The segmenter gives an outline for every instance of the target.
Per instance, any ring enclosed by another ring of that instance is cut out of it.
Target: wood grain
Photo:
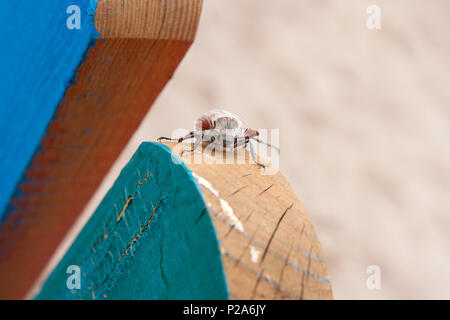
[[[231,299],[332,299],[332,291],[320,243],[312,223],[305,209],[282,174],[278,172],[270,175],[263,175],[260,169],[248,159],[248,152],[244,155],[246,164],[222,164],[214,163],[206,164],[205,158],[199,164],[193,159],[201,154],[197,152],[193,154],[184,154],[182,158],[198,179],[219,239],[224,267]],[[182,148],[180,144],[167,143],[178,156]],[[235,218],[231,218],[228,212],[231,208]]]
[[[95,19],[96,28],[100,31],[100,38],[88,52],[87,57],[77,70],[77,76],[72,86],[67,90],[63,100],[58,107],[36,152],[10,204],[11,210],[0,231],[0,251],[2,255],[0,262],[0,298],[18,299],[23,298],[42,270],[64,236],[82,210],[158,95],[172,75],[194,39],[199,19],[202,0],[170,1],[104,0],[99,1]]]

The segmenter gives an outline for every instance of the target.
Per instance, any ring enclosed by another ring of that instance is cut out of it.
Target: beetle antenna
[[[252,139],[259,143],[266,145],[269,147],[273,148],[274,149],[279,153],[280,153],[280,149],[279,148],[274,146],[259,139],[255,137],[252,137],[254,138],[250,138]]]

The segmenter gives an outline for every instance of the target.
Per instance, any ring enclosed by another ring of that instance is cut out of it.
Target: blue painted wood
[[[82,61],[88,49],[94,42],[98,35],[94,25],[94,17],[97,0],[41,0],[37,1],[21,0],[5,0],[1,2],[0,17],[0,38],[2,42],[0,68],[0,177],[0,220],[5,219],[5,208],[33,154],[37,150],[43,134],[66,90],[74,80],[75,71]],[[68,6],[77,4],[81,10],[81,29],[69,30],[66,25]]]
[[[71,247],[45,283],[36,299],[228,299],[228,293],[216,235],[200,189],[190,170],[164,145],[146,142],[142,143]],[[81,271],[81,286],[80,290],[67,288],[67,279],[72,275],[65,272],[70,265],[77,265]],[[179,164],[173,162],[172,157],[179,160]]]

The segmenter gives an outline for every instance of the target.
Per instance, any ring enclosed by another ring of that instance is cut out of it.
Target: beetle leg
[[[173,141],[181,143],[183,141],[194,137],[195,135],[194,131],[191,131],[191,132],[186,135],[187,136],[181,137],[177,139],[166,137],[160,137],[156,140],[159,142],[161,142],[161,140]]]
[[[259,143],[266,145],[269,147],[274,149],[277,150],[278,153],[280,153],[280,149],[279,148],[274,146],[259,139],[255,137],[252,137],[254,138],[250,138],[252,139]]]
[[[265,169],[265,165],[261,163],[258,162],[257,159],[255,151],[251,142],[249,142],[250,152],[252,156],[254,162],[259,166]]]
[[[239,138],[234,144],[234,148],[235,148],[239,147],[243,145],[245,149],[248,142],[249,142],[249,138]]]
[[[192,152],[196,150],[200,145],[202,141],[202,136],[197,135],[196,138],[196,139],[192,148],[190,149],[185,149],[181,152],[181,156],[183,156],[183,153],[186,152]]]

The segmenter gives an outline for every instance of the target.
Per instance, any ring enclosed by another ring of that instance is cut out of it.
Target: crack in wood
[[[264,272],[264,269],[262,269],[259,274],[258,277],[258,278],[253,289],[251,300],[254,300],[256,295],[256,292],[262,277]]]
[[[238,189],[229,195],[230,197],[236,194],[248,186],[245,185],[244,186]]]
[[[293,207],[294,203],[293,203],[284,211],[277,223],[266,246],[265,247],[263,255],[261,261],[261,265],[263,263],[269,248],[273,239],[275,234],[277,231],[282,220],[285,216],[288,211]]]
[[[271,184],[270,186],[265,189],[259,194],[258,193],[258,197],[265,193],[266,192],[273,187],[274,184]]]
[[[128,207],[131,203],[131,202],[134,198],[134,196],[129,196],[126,201],[120,212],[117,217],[117,221],[118,223],[125,214],[125,212]]]
[[[130,243],[127,247],[122,253],[119,257],[118,260],[119,261],[123,258],[130,248],[131,250],[133,246],[133,243],[137,241],[143,234],[146,229],[148,228],[150,223],[153,219],[154,218],[157,211],[161,204],[161,202],[159,202],[156,207],[157,208],[153,207],[153,203],[152,205],[153,209],[152,216],[150,217],[145,225],[141,224],[139,228],[139,233],[136,234],[132,239]]]
[[[145,178],[141,181],[138,181],[137,186],[136,184],[136,189],[138,189],[140,185],[142,185],[149,177],[154,176],[150,173],[148,173]]]
[[[307,271],[303,273],[302,278],[301,287],[300,296],[300,300],[302,300],[304,299],[303,294],[304,296],[305,281],[305,277],[310,275],[311,257],[312,247],[311,245],[309,252],[309,259],[308,264]]]

